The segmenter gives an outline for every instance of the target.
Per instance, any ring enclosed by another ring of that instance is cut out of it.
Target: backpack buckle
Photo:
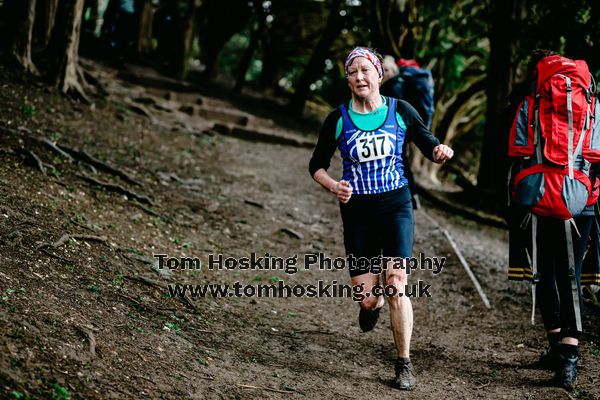
[[[540,279],[540,275],[539,272],[537,272],[532,275],[532,283],[537,283],[535,284],[539,283]]]

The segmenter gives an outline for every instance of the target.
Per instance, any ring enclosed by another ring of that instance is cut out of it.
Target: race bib
[[[360,162],[366,162],[381,159],[392,155],[393,151],[393,143],[386,134],[380,134],[356,139],[358,157]]]

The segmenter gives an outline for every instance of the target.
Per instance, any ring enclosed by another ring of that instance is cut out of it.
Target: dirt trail
[[[182,398],[186,399],[373,398],[389,399],[409,396],[392,388],[394,352],[387,305],[375,330],[363,335],[357,325],[358,307],[348,298],[241,298],[197,299],[190,304],[169,298],[165,283],[267,284],[281,280],[290,285],[314,284],[319,280],[349,283],[347,270],[321,271],[314,267],[291,275],[280,271],[216,270],[157,272],[152,265],[152,254],[163,253],[176,257],[198,257],[206,262],[209,254],[248,258],[251,252],[284,257],[322,252],[331,257],[343,257],[341,222],[335,199],[311,180],[306,170],[310,150],[200,133],[213,122],[197,116],[178,125],[168,118],[169,112],[153,110],[154,121],[124,111],[112,101],[94,111],[68,103],[39,89],[6,83],[1,102],[3,126],[24,126],[41,134],[62,133],[60,141],[77,147],[83,144],[90,152],[135,174],[144,186],[134,189],[153,197],[151,212],[118,195],[88,185],[76,177],[84,168],[34,149],[48,161],[52,161],[60,172],[45,176],[9,150],[28,142],[13,135],[2,142],[0,170],[0,296],[0,393],[6,398],[14,391],[37,398],[59,398],[62,389],[75,398]],[[529,295],[525,287],[505,281],[507,234],[425,207],[456,238],[493,304],[487,311],[445,239],[420,212],[416,213],[415,253],[448,258],[444,269],[437,277],[426,271],[412,273],[410,281],[422,280],[431,285],[431,298],[413,299],[415,317],[412,356],[419,384],[410,396],[428,398],[543,399],[600,399],[598,352],[600,337],[598,315],[587,311],[578,391],[570,395],[548,384],[551,373],[528,368],[544,347],[539,319],[536,327],[529,326]],[[71,241],[57,249],[35,250],[41,242],[55,242],[64,232],[107,236],[106,244],[81,240]],[[33,101],[38,107],[37,116],[15,118],[23,101]],[[339,160],[334,160],[332,174],[339,174]]]

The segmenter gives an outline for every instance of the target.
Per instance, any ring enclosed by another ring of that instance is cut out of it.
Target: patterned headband
[[[345,62],[345,67],[346,73],[349,66],[355,58],[359,57],[363,57],[369,60],[374,66],[378,73],[379,77],[383,77],[383,69],[382,64],[379,58],[371,51],[365,48],[361,47],[357,47],[351,51],[347,58]]]

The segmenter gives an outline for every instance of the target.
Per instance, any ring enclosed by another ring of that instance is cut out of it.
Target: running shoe
[[[395,383],[398,389],[403,390],[413,390],[416,384],[416,379],[414,373],[413,366],[410,360],[406,361],[401,359],[397,359],[395,366],[395,375],[396,373]]]

